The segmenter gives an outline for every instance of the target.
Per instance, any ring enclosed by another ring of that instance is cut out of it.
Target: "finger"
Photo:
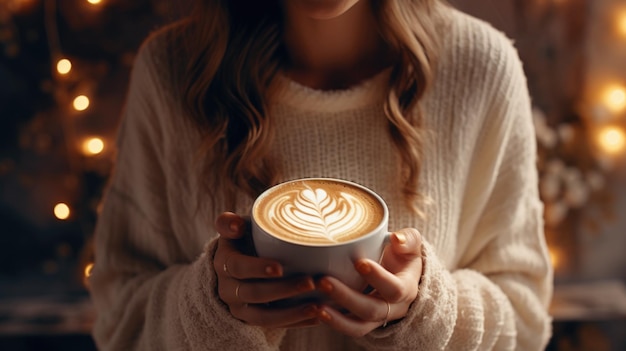
[[[314,305],[300,305],[288,308],[282,308],[278,309],[261,305],[240,305],[231,309],[231,313],[234,317],[243,321],[251,325],[262,326],[268,328],[276,328],[295,327],[310,326],[316,324],[319,311],[318,307]]]
[[[372,295],[363,294],[354,290],[332,277],[322,277],[318,283],[319,289],[323,292],[335,303],[348,311],[359,319],[366,321],[375,322],[382,321],[389,317],[387,305],[386,301]]]
[[[345,315],[328,306],[321,306],[318,315],[319,320],[343,334],[353,337],[362,337],[382,325],[384,321],[366,321],[354,319],[347,315]]]
[[[381,265],[394,274],[407,270],[410,265],[421,261],[422,239],[418,231],[414,229],[403,229],[392,234],[390,240],[390,244],[385,250],[383,257],[381,261]]]
[[[420,233],[416,229],[410,228],[407,228],[399,230],[391,235],[391,247],[395,254],[406,259],[407,260],[411,260],[418,256],[421,256],[422,238]]]
[[[266,281],[256,281],[250,282],[230,279],[226,283],[218,285],[219,294],[223,301],[229,304],[243,303],[252,304],[270,303],[276,301],[291,298],[315,290],[315,285],[311,277],[300,277],[295,278]]]
[[[409,270],[398,273],[395,275],[375,262],[367,259],[363,259],[356,262],[355,268],[372,288],[385,300],[394,303],[412,301],[416,298],[417,294],[419,274]]]
[[[225,212],[218,216],[215,222],[215,228],[221,236],[230,239],[237,239],[242,238],[247,228],[248,222],[242,217],[234,213],[230,212]]]
[[[283,266],[274,260],[252,256],[242,254],[230,240],[226,239],[219,239],[218,244],[218,248],[214,260],[214,267],[219,276],[228,276],[237,279],[277,278],[283,275]]]

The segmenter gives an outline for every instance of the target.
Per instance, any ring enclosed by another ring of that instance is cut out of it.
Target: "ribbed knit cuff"
[[[451,276],[437,257],[434,250],[430,244],[424,241],[422,250],[423,264],[423,272],[419,286],[418,296],[409,309],[406,316],[399,321],[384,328],[376,329],[358,341],[361,345],[379,350],[396,350],[413,349],[423,347],[430,349],[443,349],[452,334],[456,317],[456,299],[454,291],[450,291],[450,287],[454,286]]]

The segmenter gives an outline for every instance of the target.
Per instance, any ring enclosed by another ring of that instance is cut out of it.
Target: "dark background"
[[[94,348],[88,335],[93,319],[84,269],[92,262],[91,237],[102,192],[113,165],[115,133],[124,101],[128,77],[137,48],[151,31],[181,16],[190,1],[144,0],[106,0],[95,6],[84,0],[0,0],[0,350],[88,350]],[[457,0],[451,2],[463,10],[484,19],[514,39],[525,68],[538,119],[543,123],[538,129],[540,185],[546,206],[546,235],[554,258],[556,291],[552,312],[555,316],[555,336],[549,348],[556,350],[626,350],[625,324],[626,275],[626,200],[624,153],[608,154],[597,146],[597,132],[608,124],[624,129],[624,111],[608,113],[597,95],[604,85],[614,82],[626,85],[626,36],[616,33],[613,16],[626,6],[625,0]],[[80,145],[88,137],[98,137],[105,143],[103,153],[86,156]],[[73,98],[84,93],[92,101],[88,109],[79,113],[72,108]],[[54,69],[59,58],[68,58],[74,63],[71,73],[63,77]],[[57,203],[67,203],[72,212],[67,220],[56,219],[53,209]],[[556,180],[558,192],[549,191]],[[597,304],[610,299],[614,304]]]

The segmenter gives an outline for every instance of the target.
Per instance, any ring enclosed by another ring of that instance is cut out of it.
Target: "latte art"
[[[335,197],[331,197],[324,189],[314,189],[308,188],[302,191],[294,190],[289,194],[285,194],[268,205],[268,219],[276,226],[277,230],[289,232],[309,239],[302,240],[311,241],[321,241],[341,242],[342,237],[350,234],[365,222],[365,208],[356,198],[347,193],[337,192]]]
[[[382,220],[382,212],[376,198],[364,190],[347,184],[320,180],[305,180],[281,186],[262,197],[256,207],[254,215],[262,228],[276,236],[286,240],[301,243],[325,245],[345,242],[366,234],[375,229]]]

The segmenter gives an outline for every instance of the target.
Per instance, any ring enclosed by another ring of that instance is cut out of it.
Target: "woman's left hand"
[[[365,294],[352,289],[333,277],[323,277],[317,283],[318,289],[326,294],[333,303],[344,310],[340,311],[326,304],[319,307],[318,319],[342,333],[354,337],[362,337],[378,327],[385,326],[389,322],[405,317],[410,306],[417,298],[419,281],[422,274],[423,265],[421,252],[422,242],[420,233],[415,229],[408,228],[391,234],[391,243],[385,250],[381,264],[371,260],[363,259],[355,262],[355,267],[358,271],[374,290],[371,294]]]

